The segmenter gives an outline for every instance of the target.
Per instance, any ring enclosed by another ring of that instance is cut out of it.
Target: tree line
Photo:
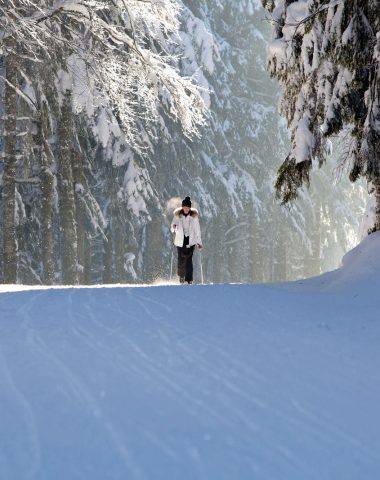
[[[103,280],[107,281],[125,267],[125,219],[128,209],[123,196],[123,182],[115,178],[128,168],[127,161],[117,169],[110,168],[116,157],[97,159],[99,142],[105,147],[109,144],[127,159],[135,155],[143,156],[153,137],[159,135],[163,116],[174,118],[188,137],[196,135],[204,120],[204,103],[194,82],[180,75],[168,48],[169,36],[178,29],[178,4],[172,0],[151,3],[119,1],[43,1],[15,0],[0,2],[0,29],[2,52],[4,155],[2,178],[2,239],[3,281],[11,284],[17,282],[17,270],[26,265],[30,273],[40,258],[42,265],[41,282],[50,284],[56,281],[71,284],[89,282],[92,239],[103,244]],[[103,193],[107,207],[107,220],[94,192],[97,182],[108,188]],[[29,217],[39,225],[36,239],[36,229],[24,228],[25,208],[34,210]],[[22,241],[36,245],[35,255],[22,255]],[[27,203],[22,198],[30,197]]]
[[[274,200],[274,183],[279,162],[288,148],[287,130],[276,113],[277,86],[267,78],[265,52],[267,28],[256,1],[226,0],[221,10],[219,0],[199,0],[147,2],[133,1],[26,1],[0,2],[2,50],[1,77],[2,158],[0,260],[3,281],[29,283],[104,283],[147,282],[169,277],[172,251],[168,225],[179,195],[190,195],[199,205],[205,247],[203,257],[205,279],[212,282],[256,282],[293,279],[312,275],[334,266],[357,237],[358,218],[366,199],[357,197],[345,183],[331,190],[330,172],[315,173],[313,189],[300,191],[299,200],[284,210]]]

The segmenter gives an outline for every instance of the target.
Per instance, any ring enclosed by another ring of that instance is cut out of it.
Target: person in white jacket
[[[171,227],[171,231],[175,234],[174,244],[177,248],[178,254],[178,274],[180,283],[193,283],[193,264],[192,259],[195,247],[197,245],[200,251],[202,248],[202,244],[199,220],[199,214],[197,210],[191,207],[191,200],[188,195],[182,202],[182,207],[175,210],[173,214],[174,216]]]

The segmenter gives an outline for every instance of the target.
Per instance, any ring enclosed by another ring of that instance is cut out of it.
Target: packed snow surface
[[[286,284],[258,285],[181,286],[47,289],[18,291],[3,286],[0,297],[0,479],[5,480],[105,480],[109,479],[194,480],[378,480],[380,476],[380,327],[378,302],[380,287],[380,236],[374,233],[345,258],[342,269],[307,281]]]

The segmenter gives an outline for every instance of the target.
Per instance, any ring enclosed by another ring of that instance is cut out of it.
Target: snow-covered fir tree
[[[359,1],[315,0],[263,0],[263,4],[272,15],[273,33],[269,51],[269,70],[280,82],[282,89],[281,109],[287,120],[292,133],[291,151],[280,168],[277,180],[277,190],[284,202],[294,199],[300,186],[309,182],[309,175],[313,162],[323,164],[329,150],[327,139],[343,131],[348,139],[346,159],[350,164],[350,178],[353,182],[362,175],[374,186],[378,206],[375,229],[380,229],[380,179],[379,162],[380,158],[379,141],[380,129],[379,125],[380,111],[379,101],[380,85],[379,73],[380,53],[380,23],[379,2],[374,0]]]

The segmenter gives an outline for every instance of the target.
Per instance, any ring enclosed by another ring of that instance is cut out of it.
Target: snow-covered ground
[[[346,257],[342,269],[304,282],[267,285],[163,286],[147,288],[97,288],[41,289],[16,292],[3,286],[0,298],[0,479],[5,480],[106,480],[110,479],[189,480],[378,480],[380,476],[380,319],[378,302],[380,289],[380,235],[374,233]]]

